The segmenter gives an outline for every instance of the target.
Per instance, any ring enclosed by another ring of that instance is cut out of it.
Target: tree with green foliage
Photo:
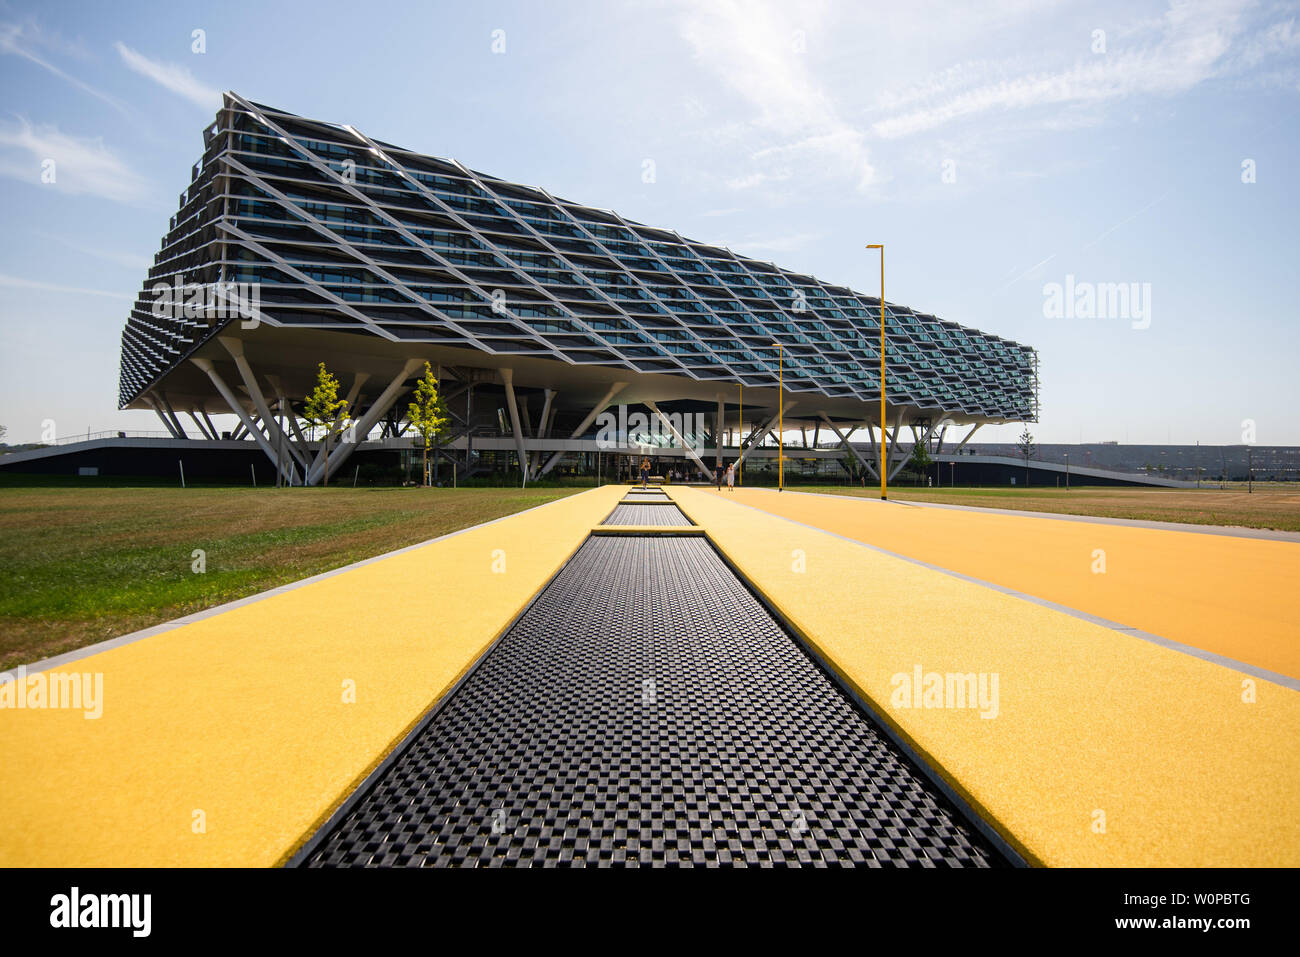
[[[423,374],[415,387],[414,400],[408,406],[407,417],[422,443],[424,487],[428,487],[430,483],[428,460],[429,449],[448,421],[447,411],[438,391],[438,382],[428,361],[425,361]]]
[[[1026,461],[1025,472],[1025,486],[1029,487],[1029,462],[1035,453],[1036,449],[1034,438],[1026,427],[1017,441],[1017,448]]]
[[[933,464],[933,460],[929,453],[926,441],[919,441],[914,444],[911,452],[910,463],[920,476],[924,476],[928,467]]]
[[[332,437],[345,429],[347,422],[347,400],[338,398],[339,379],[327,371],[325,364],[321,361],[318,365],[317,384],[304,401],[304,417],[310,425],[313,439],[318,425],[324,428],[324,485],[328,486],[329,462],[329,444]]]

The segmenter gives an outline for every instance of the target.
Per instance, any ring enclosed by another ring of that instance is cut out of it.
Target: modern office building
[[[330,458],[336,469],[357,444],[411,448],[404,409],[425,360],[437,370],[452,420],[440,446],[463,469],[519,467],[532,479],[609,446],[597,440],[603,410],[625,406],[616,440],[626,449],[679,457],[702,467],[755,450],[774,427],[827,429],[842,437],[879,423],[879,300],[619,216],[370,138],[353,127],[304,119],[228,93],[214,123],[203,132],[205,147],[122,334],[120,406],[153,409],[173,436],[220,440],[211,415],[235,413],[241,422],[234,437],[250,437],[295,481],[319,482],[323,458],[300,419],[320,362],[339,377],[355,428]],[[1037,359],[1030,347],[886,303],[887,415],[891,472],[905,460],[904,428],[915,442],[938,438],[946,428],[1037,419]],[[878,455],[852,451],[864,470],[876,474]]]

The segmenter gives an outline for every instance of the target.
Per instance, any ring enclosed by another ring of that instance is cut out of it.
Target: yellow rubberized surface
[[[868,548],[736,503],[750,496],[676,487],[669,492],[741,571],[850,684],[1032,863],[1060,866],[1300,866],[1300,694],[1292,690]],[[998,675],[997,717],[982,718],[977,707],[904,707],[893,676],[912,674],[918,665],[924,673]]]
[[[1300,543],[1150,528],[914,506],[900,503],[744,488],[732,495],[736,501],[945,568],[1294,678],[1300,678],[1300,615],[1295,597],[1300,589]],[[1104,561],[1104,573],[1093,572]]]
[[[69,710],[0,710],[0,866],[268,866],[284,861],[483,652],[622,496],[622,489],[607,487],[580,494],[65,665],[55,671],[103,673],[103,715],[95,721]],[[348,681],[355,690],[355,704],[344,701]]]

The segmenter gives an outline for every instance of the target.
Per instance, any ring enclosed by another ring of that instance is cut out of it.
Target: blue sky
[[[1078,3],[1009,0],[987,3],[332,3],[0,4],[0,418],[11,442],[37,440],[46,418],[64,435],[88,429],[161,429],[152,413],[116,411],[119,334],[225,89],[312,118],[352,124],[371,136],[464,164],[870,293],[879,287],[878,265],[865,243],[886,243],[886,298],[1035,346],[1041,355],[1043,421],[1031,428],[1041,442],[1239,443],[1248,418],[1260,444],[1300,444],[1300,327],[1295,320],[1300,196],[1300,11],[1296,2]],[[1148,317],[1056,318],[1045,315],[1045,285],[1131,283],[1150,290]],[[982,431],[984,441],[1014,437],[1018,425]],[[56,182],[42,183],[42,162],[56,159]],[[194,52],[193,31],[204,30],[205,52]]]

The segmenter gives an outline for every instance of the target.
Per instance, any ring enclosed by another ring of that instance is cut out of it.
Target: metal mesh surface
[[[395,760],[306,856],[306,866],[825,865],[995,866],[1005,862],[781,629],[704,540],[682,537],[591,537],[510,631]]]
[[[606,525],[676,526],[690,526],[691,522],[681,510],[674,505],[648,504],[619,504],[605,521]]]

